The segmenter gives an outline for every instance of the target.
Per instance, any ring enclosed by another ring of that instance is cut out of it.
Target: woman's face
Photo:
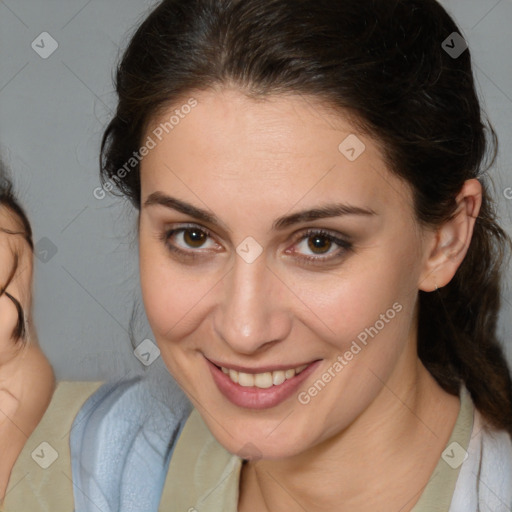
[[[410,385],[417,363],[415,328],[416,297],[425,272],[425,235],[414,221],[411,189],[387,170],[377,144],[338,115],[330,114],[318,102],[299,96],[275,96],[264,101],[251,100],[234,89],[197,93],[152,122],[145,137],[150,149],[141,164],[140,266],[143,297],[147,314],[165,363],[203,417],[216,439],[233,453],[275,459],[301,453],[342,432],[371,406],[385,388],[398,390]]]

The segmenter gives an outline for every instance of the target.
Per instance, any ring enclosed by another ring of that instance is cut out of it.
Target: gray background
[[[132,305],[140,301],[138,279],[134,213],[129,206],[114,198],[96,199],[92,191],[99,185],[98,172],[99,141],[115,103],[112,84],[112,70],[131,33],[155,2],[151,0],[0,0],[0,152],[14,173],[17,189],[31,219],[38,248],[35,289],[35,317],[41,344],[53,365],[59,379],[90,380],[123,377],[146,370],[165,371],[160,358],[148,368],[135,359],[128,334]],[[477,81],[484,107],[500,138],[500,156],[492,172],[501,217],[508,232],[512,231],[512,201],[505,198],[504,190],[512,186],[512,129],[512,69],[510,56],[512,48],[512,0],[446,0],[441,2],[455,18],[472,51]],[[500,318],[500,331],[506,342],[507,355],[512,362],[512,300],[509,271],[504,305]],[[58,49],[47,59],[42,59],[30,45],[43,32],[48,32],[58,43]],[[152,336],[141,307],[133,326],[135,345]]]

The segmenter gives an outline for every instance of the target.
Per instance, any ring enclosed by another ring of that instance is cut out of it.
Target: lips
[[[263,409],[276,406],[291,396],[305,379],[313,372],[320,362],[319,360],[294,367],[277,366],[277,367],[258,368],[228,367],[205,359],[217,388],[229,401],[240,407],[255,409]]]

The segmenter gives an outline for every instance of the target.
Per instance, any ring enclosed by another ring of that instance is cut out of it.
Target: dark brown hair
[[[6,208],[8,212],[14,216],[20,225],[22,229],[17,231],[9,230],[0,225],[0,231],[13,236],[22,236],[29,246],[30,250],[33,251],[33,242],[31,225],[25,212],[17,200],[14,193],[12,184],[7,174],[7,170],[0,160],[0,208]],[[15,252],[14,255],[14,263],[11,269],[6,283],[0,283],[0,296],[4,294],[14,303],[18,314],[18,321],[11,336],[16,341],[23,341],[26,335],[25,324],[25,314],[19,300],[6,291],[7,288],[12,281],[17,271],[20,254]]]
[[[417,221],[427,226],[436,226],[452,217],[456,208],[455,199],[467,179],[478,178],[484,187],[483,201],[468,254],[452,281],[436,293],[419,292],[418,356],[447,393],[458,394],[462,382],[466,384],[477,407],[491,424],[512,433],[512,378],[496,334],[502,270],[510,239],[497,223],[494,208],[484,178],[496,155],[496,136],[491,126],[486,128],[475,88],[469,49],[456,57],[441,46],[459,28],[445,10],[433,0],[165,0],[148,16],[135,33],[117,69],[116,88],[119,99],[117,112],[104,133],[101,156],[102,181],[116,184],[117,190],[140,209],[140,177],[138,165],[120,179],[120,170],[143,143],[146,128],[158,113],[193,92],[232,84],[253,98],[284,93],[300,94],[318,98],[335,111],[353,114],[360,128],[381,143],[389,169],[412,186]]]

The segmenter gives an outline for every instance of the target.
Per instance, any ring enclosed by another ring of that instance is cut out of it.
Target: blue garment
[[[188,400],[177,384],[168,377],[165,383],[144,377],[137,377],[126,381],[105,384],[87,400],[74,421],[70,437],[72,475],[74,484],[75,512],[99,511],[106,512],[157,512],[165,479],[174,447],[192,407]]]

